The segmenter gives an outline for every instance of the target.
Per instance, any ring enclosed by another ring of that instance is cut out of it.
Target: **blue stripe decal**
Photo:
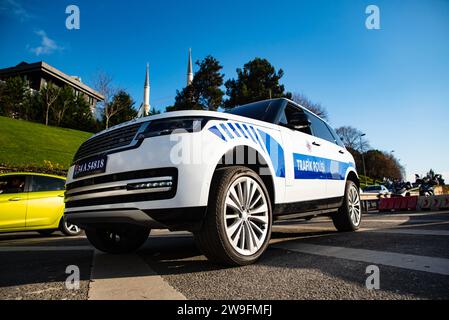
[[[263,150],[264,148],[257,133],[253,127],[251,125],[250,128],[255,137],[256,137],[257,141],[262,148]]]
[[[232,124],[233,123],[227,123],[228,125],[237,137],[241,137],[241,136],[240,134]]]
[[[249,138],[248,137],[245,132],[240,125],[241,124],[236,123],[235,124],[237,127],[241,132],[245,138]]]
[[[285,178],[285,162],[284,151],[281,145],[273,138],[270,135],[259,129],[257,129],[265,145],[268,154],[270,158],[275,171],[276,176]]]
[[[247,132],[250,137],[253,141],[253,142],[257,143],[257,142],[253,136],[251,132],[245,124],[242,124],[242,125]]]
[[[220,125],[222,128],[231,139],[234,139],[234,137],[230,132],[226,126],[222,123],[220,123]]]
[[[342,162],[325,158],[317,157],[308,155],[298,154],[293,154],[294,166],[294,173],[295,179],[312,179],[335,180],[344,180],[347,169],[353,164],[345,162]]]
[[[227,141],[223,134],[220,131],[216,126],[213,126],[208,129],[208,130],[220,138],[225,141]]]

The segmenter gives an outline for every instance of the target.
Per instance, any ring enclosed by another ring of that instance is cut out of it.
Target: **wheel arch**
[[[225,152],[215,166],[211,180],[215,178],[217,170],[221,168],[233,166],[244,166],[254,171],[262,180],[269,194],[271,205],[274,207],[276,197],[276,193],[274,179],[274,170],[271,164],[266,159],[263,154],[256,149],[248,145],[239,145],[231,148]],[[242,149],[244,149],[244,157],[238,156]]]

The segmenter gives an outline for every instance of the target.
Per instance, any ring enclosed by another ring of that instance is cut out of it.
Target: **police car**
[[[255,262],[268,247],[273,221],[281,219],[299,219],[321,214],[331,216],[335,226],[340,231],[354,231],[359,228],[361,220],[359,181],[353,158],[332,128],[323,120],[308,110],[287,99],[271,99],[234,108],[227,112],[195,111],[178,111],[137,119],[98,133],[81,145],[74,158],[74,163],[68,173],[65,198],[66,204],[65,214],[67,221],[85,228],[88,240],[99,250],[110,253],[126,253],[137,249],[146,241],[151,229],[187,230],[193,233],[198,246],[211,261],[231,265],[245,265]]]

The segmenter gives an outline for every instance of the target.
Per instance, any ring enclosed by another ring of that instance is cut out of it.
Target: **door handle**
[[[314,142],[311,143],[315,146],[320,146],[322,145],[318,143],[314,141]]]
[[[19,201],[22,199],[19,197],[12,197],[14,198],[10,198],[9,201]]]
[[[340,154],[344,154],[344,151],[340,150],[339,151]]]
[[[64,194],[59,194],[58,197],[64,198]]]

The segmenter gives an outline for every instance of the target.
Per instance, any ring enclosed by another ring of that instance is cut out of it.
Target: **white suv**
[[[359,182],[353,159],[331,127],[324,121],[306,109],[287,99],[273,99],[241,106],[224,113],[192,110],[166,113],[131,121],[96,134],[81,145],[68,172],[65,215],[67,220],[84,228],[88,239],[99,250],[112,253],[132,252],[145,242],[152,228],[167,228],[171,230],[188,230],[194,234],[197,245],[209,259],[224,264],[243,265],[255,262],[268,246],[273,220],[305,218],[319,214],[330,215],[338,231],[353,231],[359,228],[361,217]]]

